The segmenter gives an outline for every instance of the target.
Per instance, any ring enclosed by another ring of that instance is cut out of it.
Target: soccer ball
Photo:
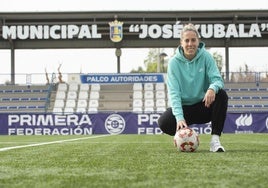
[[[197,133],[192,129],[188,127],[187,128],[183,128],[176,132],[175,136],[174,137],[174,145],[177,149],[178,151],[187,152],[192,152],[196,151],[199,145],[199,137]]]

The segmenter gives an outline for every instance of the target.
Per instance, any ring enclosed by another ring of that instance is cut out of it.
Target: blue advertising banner
[[[147,74],[131,74],[127,73],[129,74],[84,74],[80,75],[80,77],[81,83],[96,84],[109,84],[128,83],[151,83],[164,82],[164,78],[163,74],[157,74],[155,73],[151,74],[145,73]]]
[[[158,134],[162,134],[162,132],[158,126],[157,121],[161,114],[148,113],[140,114],[129,112],[123,112],[119,113],[107,113],[85,114],[70,114],[66,115],[48,114],[0,114],[0,134],[3,135],[81,135],[104,134]],[[223,132],[226,133],[233,133],[237,134],[242,133],[268,133],[268,113],[228,113],[227,116]],[[200,134],[211,134],[211,123],[204,124],[192,125],[190,126]]]
[[[268,114],[266,113],[230,113],[229,112],[228,117],[225,122],[224,132],[231,133],[268,133]]]

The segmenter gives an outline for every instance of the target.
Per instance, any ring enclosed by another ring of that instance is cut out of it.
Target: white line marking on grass
[[[74,141],[81,140],[90,139],[103,137],[110,136],[112,135],[101,135],[99,136],[89,137],[85,137],[72,139],[62,140],[47,142],[43,142],[39,143],[31,144],[16,146],[1,148],[0,147],[0,152],[2,151],[6,151],[14,149],[24,148],[31,147],[46,145],[61,143]]]

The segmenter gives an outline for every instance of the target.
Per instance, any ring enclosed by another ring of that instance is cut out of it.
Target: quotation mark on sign
[[[268,23],[262,23],[261,26],[261,30],[263,31],[267,30],[268,32]]]
[[[129,28],[129,32],[139,32],[139,28],[140,30],[139,25],[131,25]]]

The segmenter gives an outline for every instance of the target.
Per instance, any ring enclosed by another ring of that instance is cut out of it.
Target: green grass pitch
[[[221,141],[226,150],[226,153],[213,153],[209,152],[209,147],[210,135],[200,135],[200,145],[197,151],[193,153],[184,153],[176,151],[173,145],[173,138],[167,135],[117,135],[100,137],[92,136],[0,136],[0,149],[14,146],[34,144],[72,139],[71,141],[61,142],[43,145],[12,149],[0,152],[0,187],[7,188],[73,188],[91,187],[110,188],[137,188],[141,187],[152,188],[204,187],[205,188],[215,187],[230,188],[240,187],[255,188],[267,187],[268,179],[268,134],[222,134]],[[86,139],[81,139],[73,140],[81,137]]]

